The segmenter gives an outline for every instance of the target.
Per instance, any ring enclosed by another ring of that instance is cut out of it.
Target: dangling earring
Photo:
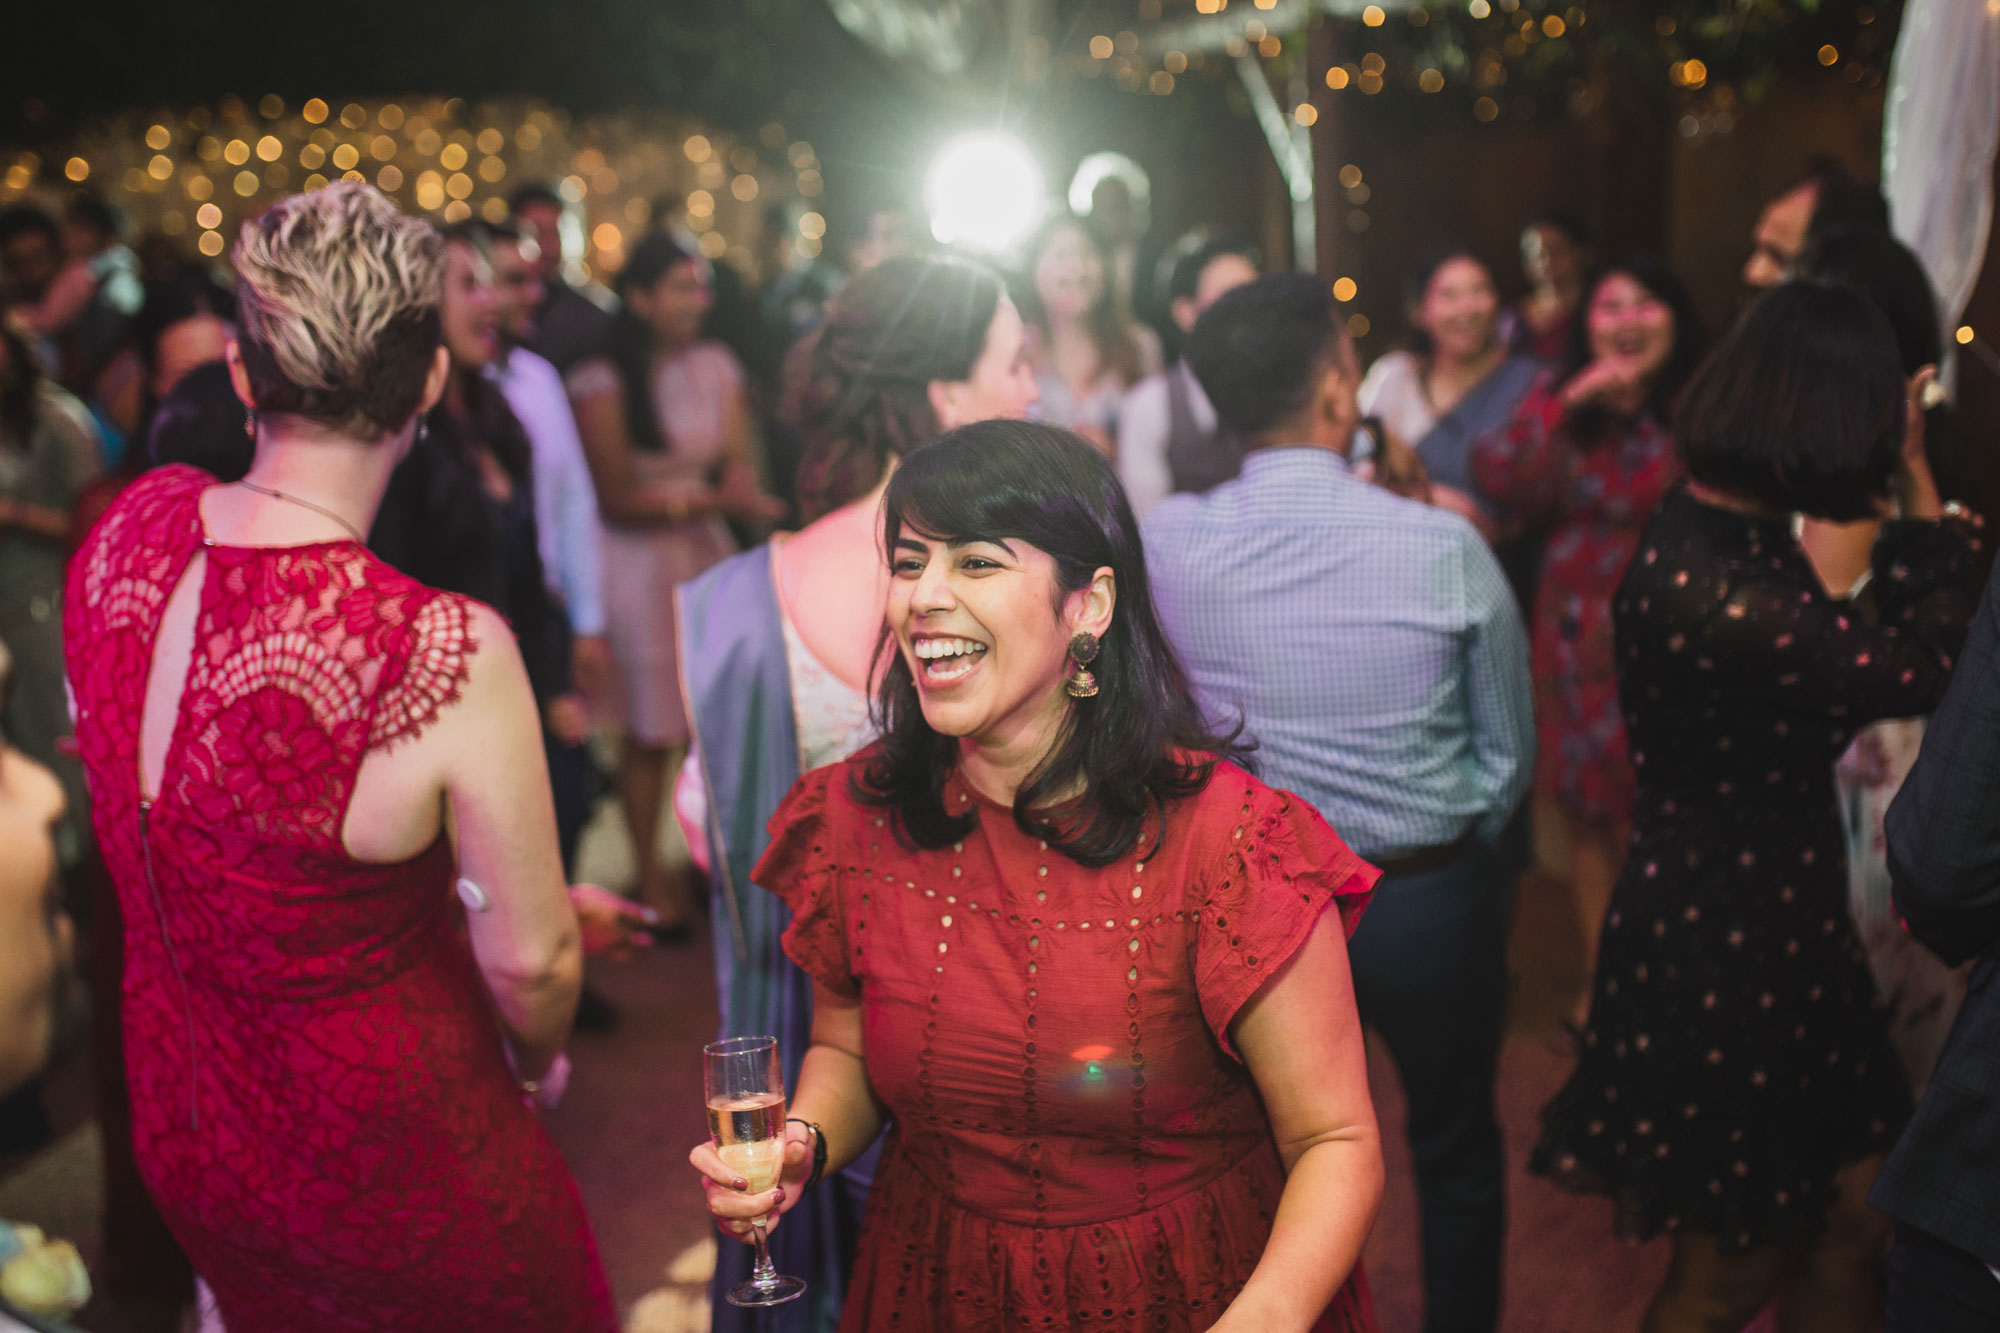
[[[256,417],[254,412],[247,412],[244,427],[244,431],[247,438],[254,442],[256,438]]]
[[[415,435],[415,440],[420,443],[426,439],[428,434],[428,422],[427,417],[420,417],[418,423]]]
[[[1078,665],[1078,670],[1064,682],[1064,689],[1071,697],[1080,699],[1094,697],[1099,693],[1099,684],[1093,674],[1087,669],[1100,653],[1100,638],[1085,631],[1073,637],[1069,645],[1069,655]]]

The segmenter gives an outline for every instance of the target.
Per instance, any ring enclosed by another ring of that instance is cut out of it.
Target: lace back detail
[[[399,678],[384,688],[378,696],[368,742],[369,748],[386,747],[402,739],[413,738],[436,719],[440,712],[458,699],[477,646],[471,625],[470,607],[464,598],[449,594],[436,594],[425,603],[412,619],[413,645]]]

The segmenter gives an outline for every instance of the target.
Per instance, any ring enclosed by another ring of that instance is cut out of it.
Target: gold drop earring
[[[1069,645],[1069,655],[1077,664],[1077,671],[1064,681],[1064,689],[1071,697],[1080,699],[1094,697],[1099,693],[1099,682],[1087,668],[1099,655],[1101,642],[1098,636],[1083,631],[1073,637]]]

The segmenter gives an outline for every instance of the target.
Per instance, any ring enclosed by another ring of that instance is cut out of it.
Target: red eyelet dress
[[[400,576],[353,541],[257,549],[206,546],[197,505],[213,477],[185,466],[160,469],[129,488],[99,522],[72,563],[64,617],[68,666],[96,831],[126,922],[123,1015],[137,1164],[167,1222],[217,1296],[229,1332],[503,1329],[611,1331],[617,1323],[579,1195],[551,1141],[522,1100],[504,1063],[492,1008],[464,937],[447,840],[404,864],[362,864],[346,855],[339,834],[363,756],[416,733],[456,697],[474,651],[466,602]],[[137,745],[155,634],[171,590],[206,549],[194,651],[159,794],[142,800]]]
[[[804,776],[772,819],[773,842],[753,878],[784,897],[796,915],[784,947],[820,984],[862,1001],[868,1078],[895,1118],[867,1210],[841,1330],[982,1333],[992,1329],[1201,1330],[1212,1326],[1251,1274],[1269,1235],[1285,1177],[1262,1104],[1226,1033],[1235,1013],[1301,945],[1329,903],[1352,933],[1376,876],[1303,801],[1222,764],[1205,791],[1173,807],[1160,848],[1093,871],[1047,848],[954,776],[945,788],[948,811],[977,810],[977,827],[955,846],[913,851],[898,841],[885,810],[859,804],[848,783],[869,752]],[[1358,1268],[1316,1328],[1371,1333],[1376,1321]]]

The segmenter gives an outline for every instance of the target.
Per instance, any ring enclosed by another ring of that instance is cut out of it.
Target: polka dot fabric
[[[575,1184],[509,1075],[452,892],[454,861],[446,839],[402,865],[362,864],[347,856],[339,837],[357,771],[367,753],[414,735],[457,697],[474,651],[466,602],[404,578],[349,541],[281,549],[205,547],[197,505],[214,478],[189,467],[158,469],[121,495],[72,561],[64,634],[94,823],[125,924],[123,1018],[136,1156],[149,1193],[217,1298],[231,1333],[499,1328],[607,1333],[617,1321]],[[138,735],[155,635],[168,595],[205,548],[194,652],[160,791],[149,806],[138,788]]]
[[[1677,490],[1657,510],[1615,600],[1621,696],[1639,790],[1632,846],[1602,931],[1598,975],[1575,1074],[1548,1109],[1533,1168],[1565,1183],[1615,1196],[1621,1232],[1638,1238],[1684,1229],[1713,1235],[1724,1250],[1807,1243],[1822,1229],[1837,1169],[1889,1148],[1909,1110],[1909,1094],[1847,905],[1846,848],[1834,798],[1834,762],[1857,728],[1875,719],[1927,713],[1940,700],[1977,591],[1971,540],[1956,524],[1889,523],[1875,552],[1879,624],[1827,596],[1783,520],[1763,521],[1704,504]]]
[[[1351,934],[1376,876],[1305,803],[1222,764],[1206,790],[1171,809],[1162,845],[1096,870],[1083,868],[1019,829],[1009,810],[981,799],[956,777],[946,785],[947,808],[977,811],[977,827],[954,846],[914,851],[898,841],[888,811],[859,804],[849,781],[868,754],[803,777],[772,820],[773,844],[753,876],[794,909],[786,951],[821,984],[862,1001],[868,1076],[895,1119],[872,1194],[843,1330],[1101,1329],[1133,1333],[1207,1329],[1221,1314],[1260,1258],[1283,1186],[1283,1173],[1253,1081],[1228,1047],[1228,1023],[1332,907]],[[1358,1271],[1318,1327],[1347,1333],[1376,1327]]]

